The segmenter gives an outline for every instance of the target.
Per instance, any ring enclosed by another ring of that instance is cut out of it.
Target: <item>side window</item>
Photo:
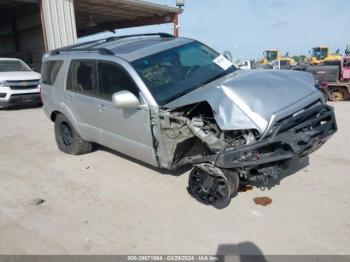
[[[66,89],[71,91],[85,94],[90,95],[97,95],[96,90],[94,82],[95,81],[94,72],[94,61],[88,60],[72,60],[70,66],[67,80],[67,84]]]
[[[63,63],[63,61],[53,60],[49,61],[45,61],[43,64],[42,76],[42,83],[46,85],[54,85],[55,82],[60,69]]]
[[[137,87],[133,81],[125,70],[119,66],[115,64],[106,62],[98,62],[98,75],[100,91],[100,95],[104,98],[111,100],[113,94],[120,91],[126,90],[131,92],[137,96],[139,96],[139,92]]]

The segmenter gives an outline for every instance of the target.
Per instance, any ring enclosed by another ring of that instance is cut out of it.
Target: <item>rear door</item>
[[[119,64],[109,61],[97,61],[98,80],[100,95],[99,108],[100,130],[101,128],[100,144],[118,151],[153,165],[155,164],[149,109],[146,103],[143,99],[139,89],[126,70]],[[140,99],[141,105],[137,108],[130,108],[124,109],[116,108],[112,103],[112,96],[115,92],[126,90],[131,92]]]
[[[67,78],[66,89],[64,96],[65,103],[67,104],[69,109],[76,120],[78,125],[78,131],[87,141],[98,142],[99,134],[99,119],[98,121],[99,113],[98,107],[99,103],[96,70],[96,61],[92,60],[72,60],[70,64],[69,71]]]

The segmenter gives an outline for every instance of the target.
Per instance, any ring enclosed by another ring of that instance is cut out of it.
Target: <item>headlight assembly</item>
[[[5,81],[0,80],[0,87],[8,86],[8,83]]]

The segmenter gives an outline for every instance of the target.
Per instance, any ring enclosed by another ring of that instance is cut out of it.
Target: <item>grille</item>
[[[11,98],[20,97],[24,97],[37,96],[40,94],[38,93],[27,93],[25,94],[13,94],[12,93]]]
[[[300,123],[300,118],[296,117],[297,115],[296,113],[288,116],[282,119],[281,119],[273,125],[269,132],[264,138],[266,138],[276,135],[276,130],[278,134],[286,130],[295,126]],[[314,102],[315,103],[310,104],[299,111],[300,113],[301,115],[310,109],[320,105],[322,104],[318,101]],[[288,125],[286,124],[287,122],[288,124]],[[282,124],[283,126],[283,127],[281,126]]]
[[[9,87],[13,90],[22,90],[33,89],[37,88],[39,84],[39,80],[23,80],[19,81],[6,81],[9,85]]]
[[[290,130],[301,124],[306,122],[310,120],[315,120],[320,119],[314,123],[315,122],[310,122],[310,126],[315,124],[317,125],[321,124],[322,125],[321,121],[323,121],[323,116],[328,116],[331,111],[331,109],[330,108],[323,105],[317,105],[319,106],[312,107],[297,115],[292,117],[289,117],[280,122],[276,123],[275,128],[273,131],[272,136],[275,136],[288,130]],[[328,117],[326,120],[327,121],[333,120]],[[301,131],[301,129],[296,129],[296,133],[297,132]],[[307,128],[306,124],[303,128],[303,129],[307,129]]]

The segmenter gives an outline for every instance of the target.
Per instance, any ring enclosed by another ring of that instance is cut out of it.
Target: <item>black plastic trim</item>
[[[337,127],[333,108],[327,105],[319,105],[305,111],[297,115],[282,121],[274,131],[272,135],[257,143],[224,152],[218,154],[215,162],[215,166],[226,168],[253,167],[269,163],[275,163],[298,157],[303,157],[313,152],[323,145],[329,138],[332,135],[337,131]]]

